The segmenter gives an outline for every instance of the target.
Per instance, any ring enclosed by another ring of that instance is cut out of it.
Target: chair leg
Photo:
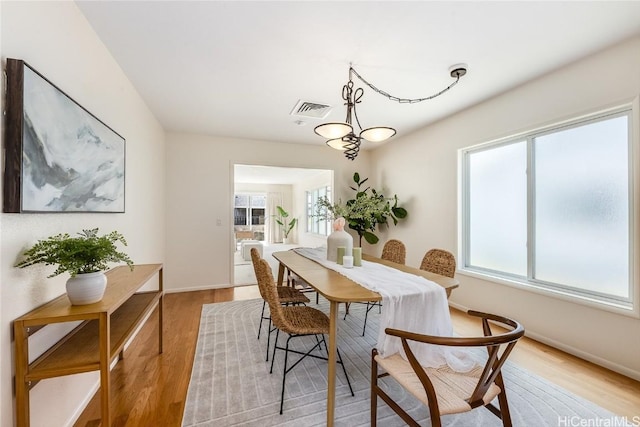
[[[510,415],[510,412],[507,400],[506,392],[501,371],[497,376],[495,382],[501,390],[500,395],[499,393],[498,398],[500,409],[500,417],[502,420],[504,427],[511,427],[512,423]]]
[[[285,387],[287,370],[288,351],[289,343],[291,336],[289,336],[286,343],[285,350],[284,366],[283,373],[282,388],[281,393],[280,414],[281,416],[283,412],[283,403]]]
[[[260,339],[261,330],[264,319],[265,321],[264,314],[266,303],[265,299],[264,301],[263,299],[263,304],[262,308],[261,317],[258,334],[257,339]]]
[[[372,349],[371,368],[371,379],[370,402],[370,423],[371,427],[377,427],[377,396],[376,389],[378,386],[378,375],[377,362],[375,361],[375,357],[378,353],[376,348]]]
[[[266,353],[266,357],[265,361],[267,361],[269,360],[268,356],[269,354],[270,342],[270,338],[272,331],[271,325],[272,323],[271,318],[269,318],[268,329],[267,328],[268,333],[267,346]]]
[[[270,375],[273,371],[273,369],[275,358],[276,349],[279,336],[279,329],[277,329],[273,352],[272,357],[272,361],[270,371]]]
[[[388,375],[387,373],[378,375],[378,365],[374,358],[378,355],[377,349],[374,348],[371,353],[371,395],[370,399],[371,409],[370,408],[371,418],[370,422],[372,427],[377,426],[377,405],[378,397],[392,409],[408,426],[415,427],[420,427],[420,425],[383,390],[378,385],[378,378]],[[440,415],[437,406],[435,414],[429,406],[432,427],[441,427]]]
[[[322,341],[319,339],[317,334],[315,335],[314,335],[318,344],[318,347],[321,352],[322,348],[321,342],[324,341],[324,336]],[[325,346],[326,348],[326,344],[325,342]]]
[[[286,376],[289,371],[295,368],[307,355],[316,358],[327,359],[316,355],[312,355],[311,352],[315,350],[316,346],[322,349],[322,344],[324,342],[325,352],[329,351],[325,339],[324,334],[320,334],[322,338],[318,338],[318,335],[314,335],[316,338],[317,344],[306,353],[299,352],[295,350],[290,350],[293,352],[303,356],[289,367],[288,366],[289,343],[292,338],[303,336],[309,336],[307,335],[289,335],[286,342],[285,348],[278,347],[279,329],[277,330],[272,357],[270,373],[272,373],[275,360],[276,349],[284,350],[285,354],[283,372],[282,386],[281,393],[280,414],[284,413],[283,412],[284,396],[286,383]],[[341,365],[352,395],[353,397],[355,395],[340,352],[337,350],[338,363]]]
[[[381,304],[375,303],[367,302],[367,307],[366,309],[364,322],[362,335],[364,338],[365,334],[368,316],[368,314],[372,308],[373,309],[377,304],[379,306],[379,310],[381,314],[381,308],[380,310]]]
[[[367,306],[366,309],[364,322],[362,334],[363,338],[365,335],[366,327],[367,323],[368,315],[370,309],[369,304],[370,306],[370,302],[367,302]]]
[[[344,320],[346,320],[346,318],[349,313],[350,303],[345,303],[345,313],[343,319]]]
[[[344,364],[339,351],[337,348],[338,363],[342,365],[343,371],[344,373],[350,389],[351,391],[352,396],[354,396],[354,393]],[[327,353],[327,361],[328,359],[328,347],[323,333],[321,341],[324,342],[325,350],[326,355]]]
[[[341,365],[347,381],[349,387],[351,392],[352,396],[354,396],[354,392],[351,385],[346,369],[346,368],[341,357],[340,353],[338,349],[336,349],[339,362]]]

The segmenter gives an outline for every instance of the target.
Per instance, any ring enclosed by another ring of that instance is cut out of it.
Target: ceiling
[[[312,132],[315,126],[325,121],[344,121],[345,111],[341,95],[350,63],[368,81],[400,99],[431,96],[453,82],[448,67],[460,63],[468,63],[468,73],[455,88],[435,99],[415,104],[397,104],[367,88],[357,110],[362,127],[391,126],[398,130],[397,138],[595,52],[640,33],[640,2],[605,1],[533,2],[426,2],[214,1],[77,1],[78,6],[167,132],[171,131],[295,143],[324,144],[323,139]],[[334,107],[326,120],[306,119],[300,126],[291,111],[299,100],[328,104]]]

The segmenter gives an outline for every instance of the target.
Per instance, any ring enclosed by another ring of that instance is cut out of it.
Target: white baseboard
[[[592,354],[547,337],[539,333],[528,329],[524,332],[527,337],[555,348],[575,356],[611,370],[636,380],[640,381],[640,372],[629,368],[611,361]],[[466,313],[470,309],[454,302],[449,301],[450,306]]]
[[[86,397],[83,401],[79,403],[76,410],[65,424],[64,427],[73,427],[84,411],[87,407],[94,396],[100,388],[100,382],[101,381],[97,380],[88,393]]]
[[[78,405],[76,410],[65,424],[64,427],[73,427],[84,411],[88,406],[90,402],[93,398],[100,388],[100,379],[98,378],[93,385],[85,398]],[[111,363],[110,369],[111,371],[120,360],[117,358]],[[100,371],[90,371],[99,374]],[[133,335],[137,334],[137,332]],[[127,345],[124,346],[127,347]]]

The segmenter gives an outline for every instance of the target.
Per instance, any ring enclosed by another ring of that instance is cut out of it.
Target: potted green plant
[[[275,206],[278,211],[278,216],[275,221],[280,225],[283,233],[283,243],[286,244],[288,240],[288,236],[296,224],[298,219],[294,218],[288,221],[289,213],[280,206]]]
[[[382,193],[368,186],[363,189],[363,185],[367,182],[368,178],[361,179],[359,173],[355,172],[352,178],[357,187],[350,186],[356,193],[355,198],[349,200],[344,204],[340,202],[332,204],[327,197],[320,198],[316,205],[317,216],[321,219],[329,220],[341,217],[345,218],[349,228],[356,231],[359,237],[359,246],[362,246],[362,237],[370,244],[376,244],[380,239],[373,233],[383,225],[389,226],[389,218],[396,226],[400,220],[407,218],[408,213],[405,208],[398,206],[399,201],[396,194],[391,198],[385,197]]]
[[[102,236],[98,236],[98,229],[84,230],[76,237],[72,237],[68,234],[58,234],[39,241],[23,253],[23,259],[14,266],[24,268],[37,264],[56,265],[56,269],[49,277],[53,277],[68,271],[71,277],[67,281],[67,295],[73,305],[91,304],[100,301],[103,297],[107,281],[104,271],[108,269],[108,263],[117,262],[125,262],[133,271],[133,262],[126,253],[118,251],[115,243],[120,242],[126,247],[127,243],[123,235],[115,231]]]

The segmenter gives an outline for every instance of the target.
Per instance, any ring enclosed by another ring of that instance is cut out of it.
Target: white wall
[[[346,159],[341,152],[322,146],[291,144],[185,134],[167,133],[167,235],[166,288],[172,291],[178,291],[230,286],[231,256],[233,243],[231,210],[233,195],[233,183],[232,176],[233,164],[249,164],[334,170],[336,183],[347,183],[355,170],[365,174],[369,172],[369,153],[362,151],[356,160],[352,162]],[[220,226],[216,225],[220,218]]]
[[[19,269],[13,267],[18,255],[25,246],[39,239],[61,232],[75,233],[83,228],[99,227],[102,233],[117,230],[124,234],[129,243],[127,251],[136,263],[163,263],[165,250],[164,189],[165,164],[164,131],[73,2],[2,2],[1,29],[2,37],[1,50],[3,69],[7,57],[23,59],[126,139],[126,214],[1,214],[0,219],[2,246],[0,265],[0,322],[1,364],[0,387],[0,426],[14,426],[14,401],[12,393],[13,371],[13,345],[10,335],[12,320],[64,292],[65,275],[50,279],[45,277],[54,270],[50,267]],[[31,392],[32,426],[65,426],[88,398],[98,379],[97,372],[42,381]],[[54,337],[50,328],[36,333],[46,340]]]
[[[403,194],[410,201],[405,205],[410,214],[406,226],[391,229],[390,234],[407,244],[407,264],[417,266],[428,248],[438,247],[457,252],[457,244],[457,150],[578,115],[632,100],[640,94],[640,38],[635,38],[552,73],[382,147],[371,154],[375,181]],[[640,380],[640,320],[464,275],[459,273],[461,287],[452,293],[451,302],[460,306],[493,312],[517,318],[525,325],[528,334]],[[636,219],[634,237],[637,243],[640,225]],[[637,185],[634,191],[635,198],[640,197]],[[457,90],[464,92],[463,84]]]

